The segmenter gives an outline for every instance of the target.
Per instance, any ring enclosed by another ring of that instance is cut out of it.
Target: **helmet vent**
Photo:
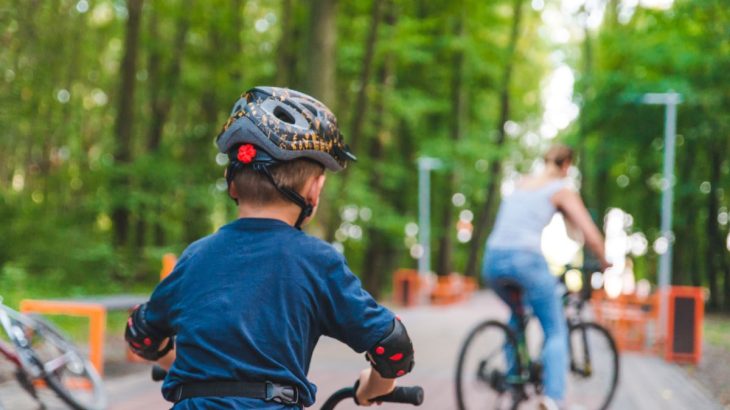
[[[306,109],[310,111],[313,116],[317,117],[318,113],[318,110],[311,105],[306,103],[302,103],[300,104],[306,108]]]
[[[273,113],[275,117],[282,121],[290,124],[294,124],[296,122],[293,116],[286,110],[280,106],[278,106],[274,109]]]

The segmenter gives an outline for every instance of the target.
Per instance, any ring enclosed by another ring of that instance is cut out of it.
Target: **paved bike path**
[[[505,319],[508,311],[490,292],[479,292],[470,301],[445,307],[427,306],[396,310],[406,325],[414,341],[416,352],[416,366],[412,374],[400,380],[404,384],[421,384],[425,390],[425,401],[422,409],[445,410],[456,408],[453,381],[459,346],[471,327],[485,318]],[[611,408],[618,410],[641,410],[645,409],[680,410],[688,409],[721,410],[721,406],[687,375],[682,368],[654,357],[635,354],[624,354],[621,358],[621,372],[617,394]],[[360,370],[368,366],[363,357],[354,353],[337,341],[323,337],[315,352],[309,376],[318,386],[318,399],[319,404],[336,389],[352,384]],[[159,385],[150,381],[148,368],[141,366],[140,372],[109,380],[107,384],[111,410],[166,409],[170,406],[159,397]],[[0,399],[7,410],[36,409],[32,402],[12,383],[0,384]],[[382,410],[411,408],[403,405],[384,404],[377,408]],[[344,403],[337,410],[358,409],[354,404]],[[49,410],[65,408],[57,404],[51,404]]]

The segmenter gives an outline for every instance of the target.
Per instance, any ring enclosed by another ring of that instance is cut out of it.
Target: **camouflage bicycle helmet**
[[[305,158],[314,160],[333,172],[342,170],[348,162],[357,160],[344,142],[335,117],[325,105],[312,97],[296,91],[278,87],[255,87],[247,92],[235,103],[230,116],[216,139],[216,143],[220,152],[227,154],[229,161],[226,177],[229,188],[238,171],[248,166],[265,176],[284,197],[298,205],[302,209],[294,227],[299,228],[305,218],[311,215],[313,208],[296,190],[277,184],[268,168],[283,161]]]
[[[356,159],[344,142],[338,127],[336,118],[324,104],[310,96],[296,91],[284,88],[259,86],[247,91],[234,105],[230,116],[216,140],[220,153],[227,153],[238,144],[251,143],[261,148],[274,158],[281,161],[292,160],[298,158],[307,158],[317,161],[333,172],[340,171],[346,166],[347,162]]]

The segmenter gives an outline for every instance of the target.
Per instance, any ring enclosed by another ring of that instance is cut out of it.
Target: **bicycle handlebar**
[[[420,406],[423,402],[424,392],[421,386],[398,386],[390,393],[370,400],[376,402],[386,402],[406,404],[411,404],[415,406]],[[347,387],[337,391],[331,396],[327,400],[323,405],[321,410],[332,410],[340,402],[349,398],[354,398],[355,394],[355,387]]]
[[[167,374],[167,371],[158,365],[153,365],[151,372],[151,376],[153,381],[157,382],[162,381],[164,380]]]

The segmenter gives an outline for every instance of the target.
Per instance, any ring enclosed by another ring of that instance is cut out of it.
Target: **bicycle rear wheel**
[[[495,321],[485,321],[476,326],[467,337],[460,351],[455,379],[458,410],[493,409],[515,409],[519,404],[523,387],[519,378],[521,366],[519,359],[513,352],[517,352],[516,338],[511,330],[503,323]]]
[[[102,380],[93,366],[58,329],[38,317],[34,316],[22,320],[23,330],[26,337],[27,345],[17,347],[26,351],[27,355],[41,371],[40,375],[45,383],[59,398],[73,409],[78,410],[100,410],[106,408],[107,402]]]
[[[568,403],[578,405],[587,410],[604,410],[608,407],[615,393],[618,381],[619,367],[619,359],[615,343],[609,332],[601,326],[591,321],[571,325],[569,331],[570,353],[570,368],[567,397]]]

